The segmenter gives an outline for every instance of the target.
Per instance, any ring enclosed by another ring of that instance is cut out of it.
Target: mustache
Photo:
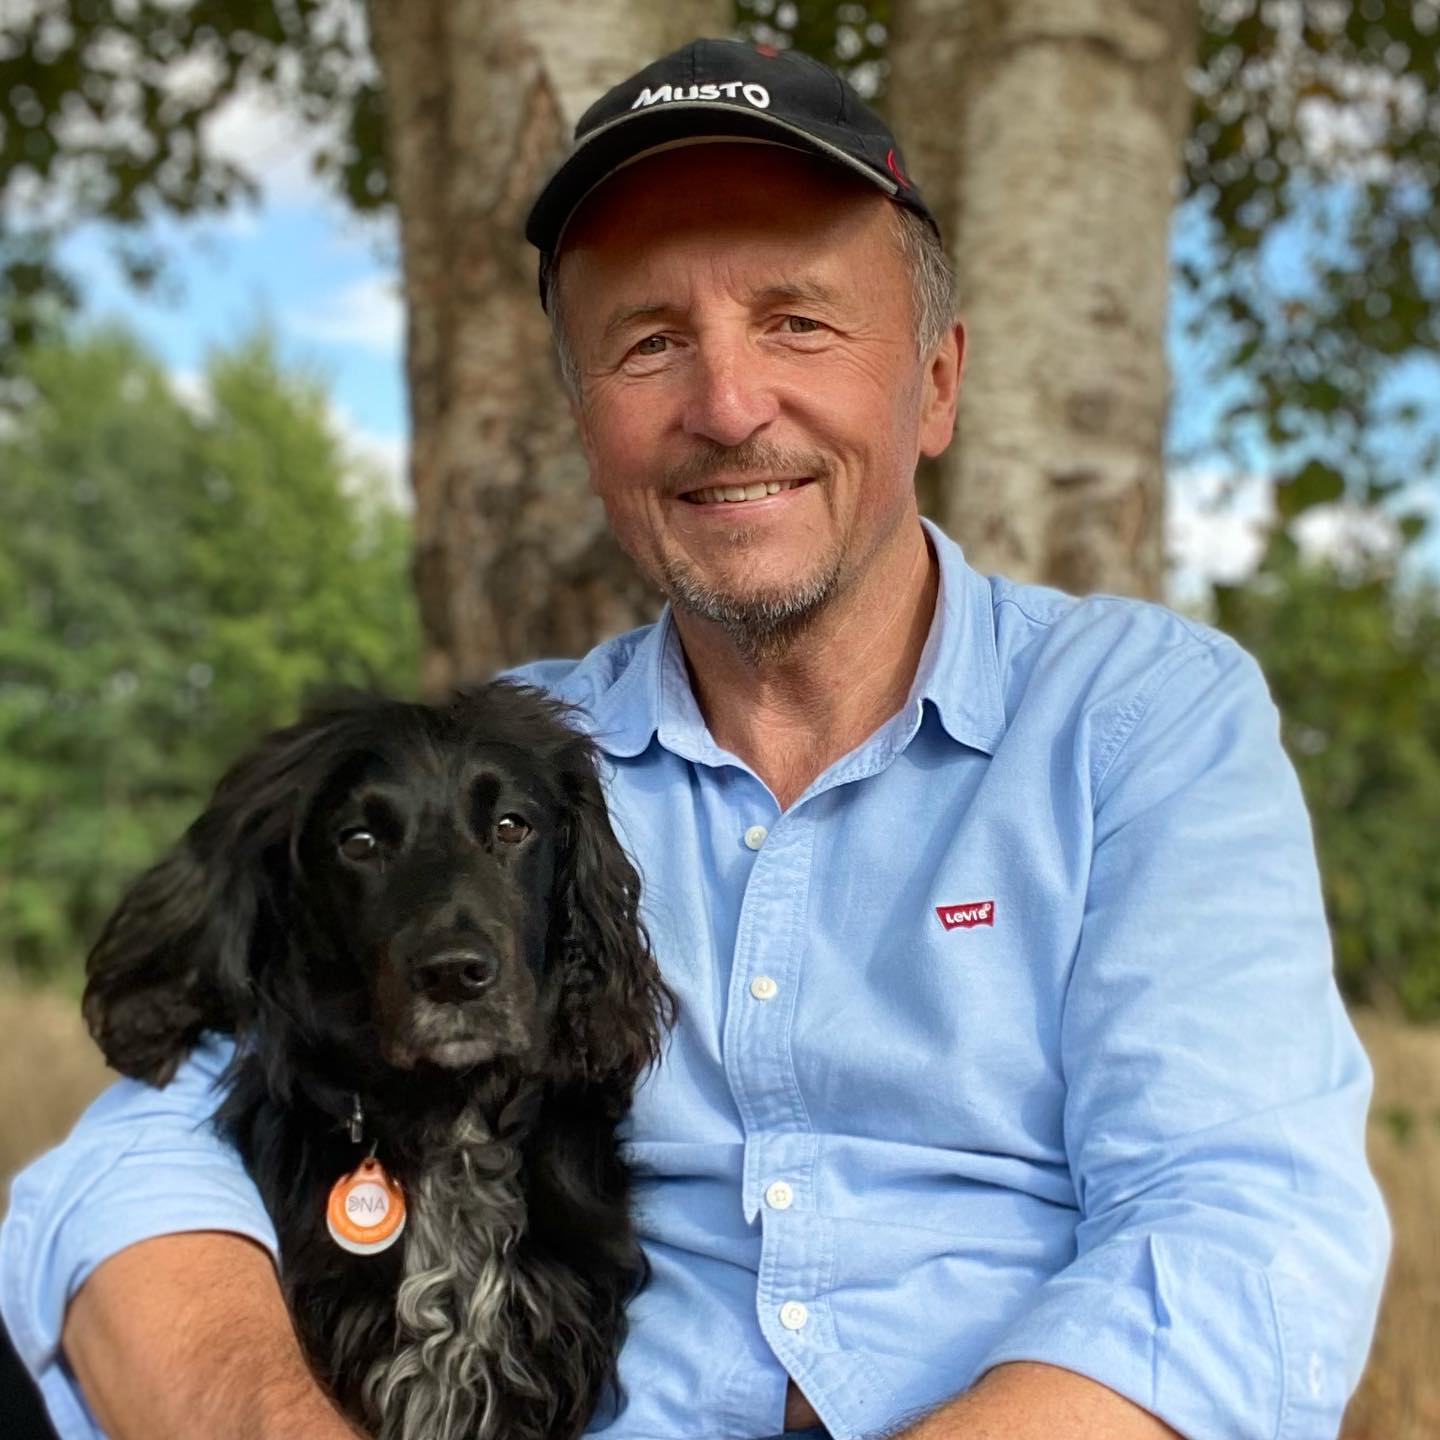
[[[664,477],[667,494],[677,495],[702,487],[718,477],[733,478],[738,475],[747,475],[759,479],[769,478],[782,479],[804,475],[823,479],[830,474],[829,461],[818,451],[782,446],[759,437],[754,437],[734,446],[725,446],[709,443],[681,462],[666,469]]]

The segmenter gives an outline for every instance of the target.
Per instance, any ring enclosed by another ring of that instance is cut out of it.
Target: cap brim
[[[825,139],[784,120],[751,107],[712,101],[672,101],[623,115],[590,132],[541,191],[526,223],[526,238],[544,254],[554,253],[567,222],[588,194],[629,161],[647,152],[688,140],[744,139],[769,141],[811,153],[842,166],[894,198],[900,189],[894,181]]]

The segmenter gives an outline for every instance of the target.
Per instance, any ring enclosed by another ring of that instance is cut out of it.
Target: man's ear
[[[966,334],[963,324],[957,321],[928,359],[923,377],[919,437],[919,449],[924,456],[934,457],[942,453],[953,437],[958,397],[965,359]]]

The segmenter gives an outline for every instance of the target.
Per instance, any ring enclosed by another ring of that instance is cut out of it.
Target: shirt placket
[[[791,1375],[804,1376],[811,1356],[834,1345],[827,1295],[833,1260],[828,1229],[815,1210],[816,1139],[796,1077],[791,1048],[794,1016],[806,953],[806,923],[814,850],[814,831],[802,803],[765,826],[753,822],[741,838],[755,854],[739,918],[728,999],[724,1052],[726,1072],[744,1128],[745,1152],[741,1202],[747,1222],[761,1225],[762,1247],[757,1282],[757,1318],[769,1344]]]

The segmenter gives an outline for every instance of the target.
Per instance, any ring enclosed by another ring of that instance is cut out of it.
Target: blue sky
[[[150,343],[174,370],[199,371],[208,351],[262,324],[273,327],[288,359],[320,370],[328,379],[339,406],[380,434],[399,437],[405,425],[401,369],[401,320],[388,227],[364,225],[324,207],[281,202],[235,221],[156,226],[151,229],[173,261],[158,293],[138,293],[119,276],[109,256],[106,233],[93,227],[71,240],[66,257],[86,278],[86,306],[92,314],[121,317]]]
[[[183,383],[202,373],[207,354],[262,326],[273,332],[285,362],[321,377],[332,398],[336,426],[359,452],[378,462],[398,480],[407,435],[402,346],[403,327],[394,240],[389,223],[362,222],[322,198],[282,193],[256,209],[218,220],[153,226],[150,232],[168,257],[164,283],[154,292],[137,292],[122,278],[110,254],[110,235],[92,226],[70,239],[64,256],[83,278],[86,315],[121,321],[138,333]]]
[[[403,320],[398,288],[398,248],[392,220],[359,219],[312,173],[317,137],[299,121],[241,94],[209,122],[208,138],[215,149],[258,180],[259,204],[242,203],[224,214],[197,221],[161,220],[145,232],[167,258],[165,283],[155,293],[136,293],[122,277],[110,254],[114,237],[102,227],[88,226],[69,239],[63,255],[82,277],[86,311],[93,319],[121,319],[146,341],[183,384],[194,383],[211,349],[229,345],[262,324],[272,331],[285,362],[320,376],[331,396],[336,427],[361,457],[382,467],[400,494],[407,429],[403,371]]]
[[[221,117],[214,137],[223,150],[261,180],[261,201],[203,221],[159,223],[148,232],[171,260],[160,292],[139,295],[125,283],[109,254],[110,237],[96,226],[77,233],[67,244],[66,256],[83,278],[88,315],[121,319],[147,341],[183,385],[194,384],[210,349],[230,344],[260,324],[272,330],[285,360],[321,377],[331,395],[335,425],[357,456],[383,472],[395,496],[402,498],[407,426],[403,374],[403,319],[398,290],[398,251],[391,221],[357,219],[310,172],[310,140],[285,116],[242,102]],[[1263,456],[1256,456],[1251,475],[1235,477],[1202,457],[1171,475],[1168,544],[1176,564],[1175,598],[1198,599],[1205,575],[1239,579],[1257,554],[1256,522],[1270,506]],[[1196,383],[1203,358],[1183,332],[1183,314],[1172,314],[1170,350],[1178,400],[1171,428],[1178,454],[1199,450],[1224,397]],[[1440,411],[1440,366],[1416,364],[1401,379],[1424,402]],[[1314,516],[1316,546],[1330,546],[1347,523],[1343,515]],[[1299,261],[1282,245],[1273,260],[1278,279]],[[1431,569],[1440,569],[1439,532],[1424,547]],[[1182,224],[1175,244],[1194,247]]]

